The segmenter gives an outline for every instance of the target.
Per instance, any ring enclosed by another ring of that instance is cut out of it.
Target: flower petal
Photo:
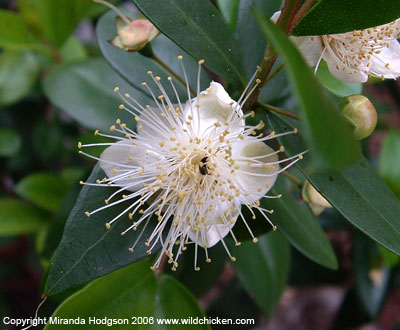
[[[109,178],[114,178],[113,183],[121,187],[125,187],[127,190],[136,191],[143,186],[141,183],[135,183],[138,179],[136,174],[134,179],[125,176],[121,177],[121,175],[130,173],[128,172],[134,170],[144,164],[155,161],[154,156],[146,156],[144,148],[139,145],[132,145],[133,140],[124,139],[118,142],[104,150],[100,157],[100,166],[107,176]]]
[[[321,56],[323,51],[323,47],[322,42],[320,37],[316,36],[306,36],[302,37],[292,37],[290,38],[294,43],[300,51],[303,57],[307,63],[310,67],[314,67],[318,62]]]
[[[338,60],[335,60],[329,52],[325,52],[324,59],[326,61],[329,70],[332,75],[338,79],[342,81],[350,83],[365,82],[368,80],[368,74],[364,72],[365,68],[358,67],[360,68],[348,68],[345,70],[343,70],[343,63],[340,62],[339,69],[337,68]]]
[[[191,123],[195,132],[198,130],[200,134],[204,133],[209,127],[214,125],[217,122],[223,126],[225,122],[229,122],[229,127],[227,127],[232,134],[240,134],[244,129],[243,111],[224,89],[222,85],[216,82],[212,81],[210,85],[206,90],[201,92],[199,98],[194,99],[191,105],[188,101],[184,107],[185,118],[192,118]]]
[[[201,246],[209,248],[215,245],[220,241],[226,236],[227,236],[234,225],[239,215],[240,205],[239,208],[233,208],[233,204],[227,203],[225,202],[218,206],[220,209],[215,210],[208,213],[206,221],[210,224],[204,228],[204,227],[199,231],[191,231],[187,234],[191,240]],[[224,219],[222,219],[221,214],[223,214]]]
[[[240,169],[235,172],[238,188],[241,192],[239,199],[242,203],[249,204],[258,200],[264,196],[274,184],[278,174],[279,168],[279,164],[274,164],[269,167],[269,164],[277,162],[279,158],[277,154],[269,155],[275,151],[264,143],[256,140],[256,139],[247,138],[242,141],[242,143],[233,144],[233,158],[240,167]]]
[[[389,42],[389,47],[384,47],[380,49],[380,53],[372,56],[372,64],[370,69],[371,73],[377,76],[384,76],[384,78],[395,79],[400,76],[400,44],[397,40],[393,40]]]

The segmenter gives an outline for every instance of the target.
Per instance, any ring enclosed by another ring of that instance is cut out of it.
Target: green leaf
[[[180,47],[196,59],[196,60],[205,59],[205,65],[212,71],[216,73],[229,82],[239,85],[245,83],[245,77],[243,61],[240,51],[231,32],[223,20],[223,18],[214,6],[207,0],[199,0],[195,1],[187,0],[155,0],[151,1],[143,0],[132,0],[139,9],[155,26]]]
[[[11,104],[26,96],[34,86],[38,78],[41,69],[39,61],[36,55],[29,51],[6,51],[0,55],[0,106],[3,106]]]
[[[47,214],[37,208],[20,200],[8,198],[0,198],[0,235],[3,236],[28,234],[36,232],[46,225]]]
[[[104,275],[147,256],[147,248],[144,243],[154,227],[152,220],[144,232],[133,253],[128,250],[136,240],[141,232],[143,227],[135,231],[129,231],[123,237],[119,234],[132,224],[127,215],[121,218],[107,230],[105,224],[127,208],[128,204],[124,202],[105,209],[89,217],[85,216],[85,211],[93,211],[105,205],[104,201],[116,190],[108,187],[84,186],[73,209],[70,214],[65,227],[63,237],[52,261],[44,291],[45,295],[52,295]],[[97,164],[86,182],[93,183],[98,179],[102,179],[105,175]],[[133,221],[137,220],[139,215],[134,215]]]
[[[400,202],[386,184],[376,173],[366,158],[362,156],[355,164],[351,165],[340,171],[332,171],[321,174],[310,174],[309,165],[305,159],[297,163],[298,167],[312,184],[330,203],[346,219],[356,227],[389,250],[400,255],[400,224],[398,220],[400,212]],[[304,144],[299,136],[292,135],[278,138],[281,144],[283,144],[288,155],[294,155],[304,149]],[[293,129],[293,126],[286,121],[275,115],[272,114],[268,116],[270,124],[277,132],[281,132]]]
[[[32,39],[26,26],[21,16],[13,12],[4,9],[0,9],[0,47],[9,48],[19,48],[31,45],[32,43]]]
[[[363,29],[380,25],[393,21],[400,17],[400,2],[391,0],[381,0],[378,2],[375,0],[365,0],[361,1],[355,0],[322,0],[317,2],[312,8],[304,17],[296,27],[293,32],[294,35],[318,35],[342,33],[357,30]]]
[[[232,31],[235,31],[235,29],[237,21],[238,13],[240,2],[240,0],[217,0],[218,7],[220,10],[228,25]]]
[[[391,130],[385,139],[380,153],[378,171],[381,176],[397,195],[400,199],[400,166],[399,168],[400,160],[400,133],[395,130]]]
[[[340,80],[335,77],[329,72],[328,67],[325,61],[321,61],[318,68],[317,75],[319,80],[329,91],[338,96],[344,97],[357,94],[361,94],[363,86],[361,83],[346,83]]]
[[[63,180],[60,176],[49,173],[34,173],[23,178],[16,186],[16,192],[22,197],[32,202],[45,210],[53,212],[57,210],[69,189],[69,184]]]
[[[109,11],[101,17],[96,27],[96,33],[98,42],[103,55],[113,68],[127,81],[136,88],[140,90],[145,94],[151,97],[146,87],[142,86],[142,81],[149,81],[148,71],[151,71],[162,78],[162,82],[172,75],[158,63],[138,52],[127,52],[112,45],[108,42],[117,35],[115,20],[116,15],[113,11]],[[183,73],[180,61],[176,60],[178,55],[184,55],[184,60],[185,68],[190,86],[195,90],[197,89],[197,77],[198,63],[185,53],[170,40],[163,35],[159,35],[151,44],[154,52],[159,58],[181,77],[183,77]],[[177,89],[178,94],[182,101],[187,99],[187,95],[186,86],[184,86],[175,78],[174,83]],[[173,102],[177,102],[174,92],[169,83],[163,85],[168,95]],[[207,88],[210,81],[203,70],[201,77],[201,90]],[[121,10],[129,17],[134,16],[128,10]]]
[[[75,36],[70,36],[67,40],[63,45],[60,50],[60,52],[62,59],[66,62],[78,61],[86,59],[88,56],[88,54],[86,50],[82,44]]]
[[[327,237],[322,228],[306,204],[299,204],[284,187],[283,181],[280,178],[274,185],[271,191],[270,195],[277,195],[282,194],[282,198],[270,199],[266,198],[262,200],[262,206],[267,209],[274,210],[274,213],[268,216],[272,221],[285,236],[295,248],[312,260],[326,267],[333,269],[337,269],[338,265],[336,257],[332,247]],[[295,192],[299,195],[299,191]]]
[[[18,153],[19,150],[21,146],[21,138],[14,130],[3,128],[1,129],[0,130],[0,157],[11,157]]]
[[[285,62],[287,72],[300,106],[300,115],[302,119],[302,125],[304,128],[304,135],[314,157],[314,163],[317,168],[333,169],[343,167],[356,161],[360,155],[360,149],[358,144],[354,139],[351,128],[340,114],[335,103],[318,82],[298,51],[285,34],[274,24],[258,11],[253,10],[253,14],[273,47]]]
[[[108,129],[115,121],[118,118],[127,123],[130,128],[134,128],[135,122],[130,114],[124,111],[119,110],[118,106],[122,101],[120,97],[113,90],[115,86],[119,86],[123,92],[127,92],[134,96],[137,101],[143,104],[147,104],[150,100],[143,94],[137,90],[132,89],[125,81],[112,70],[104,60],[100,59],[91,59],[77,63],[73,63],[61,65],[54,69],[47,77],[44,83],[44,90],[47,97],[55,104],[83,126],[94,129]]]
[[[37,10],[39,16],[45,38],[56,47],[60,47],[68,38],[73,32],[80,20],[85,17],[91,4],[92,0],[33,0],[35,9]]]
[[[271,232],[258,238],[257,245],[250,241],[243,242],[241,246],[234,248],[232,252],[237,258],[236,262],[233,264],[237,270],[239,278],[250,293],[254,295],[254,298],[259,306],[263,309],[267,317],[270,317],[278,304],[287,280],[290,267],[290,249],[287,240],[278,232]]]
[[[98,329],[99,325],[89,323],[89,318],[123,320],[126,324],[113,324],[112,329],[131,329],[135,328],[152,329],[185,329],[185,326],[173,325],[159,325],[157,321],[162,318],[174,318],[205,317],[197,303],[185,288],[170,276],[165,275],[155,278],[153,273],[149,268],[149,262],[145,260],[121,269],[94,281],[68,298],[57,309],[51,317],[68,318],[75,318],[79,317],[85,322],[84,329]],[[60,325],[48,324],[45,329],[58,329]],[[210,327],[197,325],[197,329],[208,329]]]

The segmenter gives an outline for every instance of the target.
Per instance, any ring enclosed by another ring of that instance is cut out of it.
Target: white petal
[[[271,17],[270,20],[275,23],[277,23],[278,20],[281,14],[281,11],[279,11],[275,12]]]
[[[185,118],[192,117],[194,118],[191,120],[195,133],[198,129],[200,134],[206,131],[209,127],[214,125],[217,122],[223,125],[229,120],[229,129],[230,133],[240,134],[244,129],[244,120],[242,119],[243,113],[242,109],[237,104],[229,95],[225,90],[221,84],[213,81],[207,89],[201,92],[199,98],[194,99],[191,106],[189,102],[186,103],[184,109]],[[197,108],[196,105],[200,105]]]
[[[136,167],[149,162],[152,161],[150,156],[146,156],[143,147],[132,145],[132,140],[125,139],[118,142],[104,150],[100,157],[100,166],[108,178],[116,177],[130,170],[132,170]],[[116,179],[113,183],[124,188],[125,186],[127,190],[136,191],[143,186],[139,183],[134,184],[138,179],[136,174],[133,179],[129,178]]]
[[[339,62],[333,58],[330,53],[326,52],[324,56],[324,60],[326,61],[329,70],[332,75],[338,79],[345,82],[349,83],[366,82],[368,79],[368,74],[363,71],[367,68],[358,67],[360,68],[348,68],[345,70],[343,70],[343,63]],[[336,67],[339,63],[339,69]]]
[[[256,140],[257,139],[246,138],[241,143],[233,144],[233,157],[236,161],[236,164],[240,165],[240,170],[235,172],[236,176],[236,183],[239,187],[237,188],[243,193],[248,193],[250,196],[240,196],[239,199],[242,203],[248,204],[257,201],[265,195],[273,185],[278,175],[279,168],[279,164],[274,164],[272,168],[264,168],[260,166],[256,167],[247,163],[251,161],[251,157],[265,156],[266,157],[257,158],[256,160],[265,164],[277,162],[279,158],[277,154],[268,156],[275,151],[264,143]],[[240,171],[243,171],[247,173],[241,173]]]
[[[392,40],[389,44],[388,48],[385,47],[380,50],[380,53],[373,56],[372,57],[371,73],[378,76],[384,76],[384,78],[395,79],[400,76],[400,43],[396,40]]]
[[[220,209],[208,213],[206,221],[210,224],[204,230],[204,228],[200,231],[190,231],[188,235],[191,240],[201,246],[209,248],[215,245],[220,241],[226,236],[227,236],[234,225],[239,215],[239,210],[237,209],[232,210],[233,204],[225,202],[218,206]],[[223,220],[219,214],[223,213],[226,218]]]
[[[301,37],[292,37],[290,38],[294,43],[300,51],[309,66],[313,67],[317,64],[321,56],[323,51],[323,47],[322,42],[320,37],[316,36],[310,37],[312,36],[305,36]]]

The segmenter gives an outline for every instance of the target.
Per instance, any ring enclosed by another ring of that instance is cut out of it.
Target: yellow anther
[[[110,229],[111,227],[110,223],[106,223],[105,225],[107,229]]]
[[[115,87],[113,91],[116,93],[121,89],[119,87]]]

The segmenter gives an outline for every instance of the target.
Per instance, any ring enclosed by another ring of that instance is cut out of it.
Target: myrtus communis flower
[[[242,206],[249,209],[253,217],[257,211],[275,228],[268,218],[268,214],[273,212],[262,207],[259,200],[263,198],[275,198],[280,196],[264,196],[273,185],[279,173],[303,157],[301,154],[281,160],[277,156],[285,150],[281,147],[275,151],[264,142],[283,135],[296,133],[297,129],[279,134],[272,132],[266,136],[255,131],[264,129],[264,124],[261,120],[256,126],[248,126],[245,122],[246,117],[254,116],[254,112],[244,115],[242,106],[260,82],[255,73],[238,101],[233,101],[220,83],[212,82],[206,90],[200,92],[200,73],[203,60],[199,61],[197,81],[197,95],[192,97],[181,55],[179,56],[186,83],[188,100],[185,104],[180,100],[172,78],[166,81],[175,93],[171,96],[167,95],[160,78],[149,71],[149,76],[158,90],[156,95],[147,82],[142,83],[154,99],[154,106],[142,105],[135,100],[134,96],[121,92],[117,86],[114,91],[125,101],[119,108],[129,112],[137,123],[135,131],[119,120],[109,129],[117,135],[100,134],[97,130],[95,134],[114,138],[116,142],[110,144],[99,159],[81,151],[81,153],[98,160],[107,177],[94,183],[85,183],[91,185],[119,187],[106,201],[106,205],[85,213],[89,216],[120,203],[126,203],[126,209],[105,224],[108,229],[120,218],[127,213],[132,220],[134,214],[140,214],[140,219],[128,225],[122,236],[128,231],[146,227],[151,222],[157,223],[146,243],[149,255],[157,244],[161,244],[161,252],[153,267],[158,268],[163,255],[167,255],[174,271],[178,265],[177,259],[190,243],[195,243],[194,267],[197,271],[197,246],[204,248],[207,262],[211,261],[206,250],[221,241],[232,260],[235,260],[224,242],[224,237],[230,234],[237,245],[241,244],[236,239],[232,229],[238,219],[244,222],[255,242],[257,241],[250,229],[242,212]],[[129,250],[133,252],[140,239],[140,234]],[[289,164],[282,168],[278,165],[288,160]],[[170,98],[176,98],[179,102],[175,105]],[[78,144],[79,148],[94,146]]]
[[[400,35],[400,18],[390,23],[362,30],[358,30],[345,33],[314,36],[292,37],[292,41],[296,44],[309,65],[318,67],[321,60],[325,60],[332,75],[345,82],[366,82],[370,76],[378,77],[382,79],[397,79],[400,75],[400,45],[397,39]],[[278,11],[271,18],[275,23],[280,15]]]

